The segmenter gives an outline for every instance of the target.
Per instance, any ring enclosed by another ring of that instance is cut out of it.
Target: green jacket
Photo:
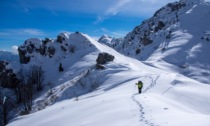
[[[138,85],[138,88],[142,88],[143,87],[143,83],[141,81],[135,84]]]

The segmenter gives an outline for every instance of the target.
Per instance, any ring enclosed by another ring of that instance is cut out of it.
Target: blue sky
[[[156,10],[170,2],[174,2],[176,0],[110,0],[0,0],[0,42],[0,50],[9,50],[11,51],[17,48],[17,46],[22,44],[27,38],[43,38],[47,37],[54,38],[61,32],[67,31],[72,32],[79,31],[87,34],[95,38],[99,38],[101,35],[106,34],[110,36],[117,37],[123,37],[136,26],[140,24],[144,20],[152,16]]]

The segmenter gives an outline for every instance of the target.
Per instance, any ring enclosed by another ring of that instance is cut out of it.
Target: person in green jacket
[[[138,86],[139,95],[142,91],[143,85],[143,82],[141,81],[137,81],[139,82],[135,84]]]

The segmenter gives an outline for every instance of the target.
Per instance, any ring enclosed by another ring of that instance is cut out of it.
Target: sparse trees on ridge
[[[43,86],[44,76],[44,72],[41,66],[35,66],[35,65],[31,67],[28,73],[29,84],[30,82],[31,84],[36,85],[36,87],[37,91],[38,91],[42,90]]]

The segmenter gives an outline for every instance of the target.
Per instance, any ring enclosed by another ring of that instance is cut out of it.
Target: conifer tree
[[[59,72],[60,72],[64,71],[62,64],[60,62],[59,67]]]

